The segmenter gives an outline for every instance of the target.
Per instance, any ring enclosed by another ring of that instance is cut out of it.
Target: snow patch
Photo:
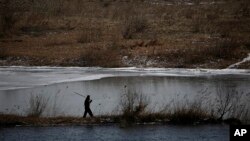
[[[239,67],[239,65],[248,61],[250,61],[250,54],[249,52],[248,56],[241,61],[231,65],[226,69],[237,68],[238,65]]]

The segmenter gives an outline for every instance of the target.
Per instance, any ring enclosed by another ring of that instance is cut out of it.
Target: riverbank
[[[92,2],[73,0],[69,2],[60,0],[48,1],[34,1],[28,0],[20,4],[14,0],[11,2],[6,2],[0,5],[3,11],[0,17],[3,22],[0,23],[0,66],[6,66],[19,65],[26,66],[76,66],[87,67],[91,66],[108,67],[153,67],[176,68],[214,68],[219,69],[226,68],[233,64],[242,61],[250,51],[249,41],[250,35],[250,14],[249,1],[245,0],[235,1],[229,1],[223,0],[215,3],[213,0],[187,1],[164,1],[160,0],[153,2],[148,0],[140,1],[102,1],[96,0]],[[247,61],[242,64],[235,66],[235,68],[250,69],[250,63]]]
[[[212,118],[206,119],[193,120],[182,122],[180,121],[176,122],[176,120],[167,118],[166,116],[154,114],[152,115],[142,116],[133,121],[130,121],[122,116],[99,116],[91,118],[73,117],[32,117],[13,115],[0,115],[0,127],[5,127],[26,126],[44,127],[61,126],[74,126],[95,125],[117,124],[121,127],[124,127],[136,125],[141,125],[139,124],[145,125],[149,124],[150,125],[164,125],[168,124],[177,125],[193,125],[214,124],[241,124],[241,122],[240,121],[236,119],[218,120]]]

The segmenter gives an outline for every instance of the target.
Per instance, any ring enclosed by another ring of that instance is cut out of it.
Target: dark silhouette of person
[[[84,119],[87,115],[87,112],[92,118],[93,116],[93,114],[90,108],[90,103],[93,101],[91,100],[89,95],[87,95],[87,96],[84,103],[85,109],[85,111],[83,117]]]

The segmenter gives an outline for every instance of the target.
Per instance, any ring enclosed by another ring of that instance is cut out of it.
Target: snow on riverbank
[[[241,61],[236,63],[229,66],[228,69],[234,68],[238,68],[236,67],[246,62],[250,61],[250,54],[249,52],[248,56]]]

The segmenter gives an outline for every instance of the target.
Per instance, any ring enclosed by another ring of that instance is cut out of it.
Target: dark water
[[[106,126],[100,125],[102,126],[84,126],[62,127],[26,127],[4,128],[0,129],[0,140],[3,141],[83,141],[87,140],[96,141],[144,141],[148,140],[153,141],[215,141],[229,141],[229,127],[225,125],[210,125],[188,126],[184,126],[162,125],[140,125],[128,128],[121,128],[115,125]]]

